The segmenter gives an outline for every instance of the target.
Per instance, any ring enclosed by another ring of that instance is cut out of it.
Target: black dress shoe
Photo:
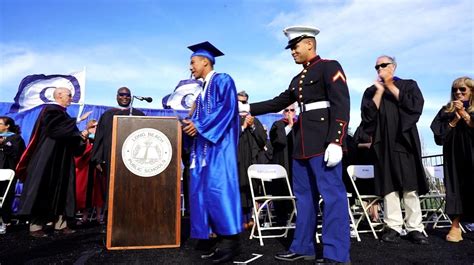
[[[318,265],[341,265],[339,264],[349,265],[352,263],[348,262],[341,262],[326,258],[322,258],[324,259],[320,259],[316,260],[315,264]]]
[[[280,260],[294,262],[292,261],[303,260],[314,260],[316,256],[312,255],[302,255],[289,251],[285,251],[287,252],[280,253],[275,255],[274,258]]]
[[[72,234],[76,232],[75,230],[68,228],[70,227],[66,227],[62,229],[55,229],[55,233],[66,235]]]
[[[201,259],[209,259],[213,257],[216,253],[217,249],[214,249],[207,251],[201,254]]]
[[[381,236],[382,241],[390,243],[398,243],[400,240],[400,234],[396,231],[392,229],[388,228],[388,230]]]
[[[37,238],[41,238],[48,237],[48,235],[42,230],[38,230],[36,231],[30,231],[30,235],[33,237]]]
[[[417,231],[412,231],[408,233],[407,236],[410,241],[417,244],[426,245],[428,244],[428,240],[421,232]]]
[[[222,249],[216,248],[213,255],[210,258],[212,259],[212,263],[215,264],[219,264],[224,263],[230,261],[236,256],[240,253],[240,248],[236,248],[232,249],[230,248]]]
[[[198,240],[198,241],[194,248],[196,250],[207,252],[213,252],[215,249],[218,242],[217,238],[211,238],[209,239],[202,239]]]

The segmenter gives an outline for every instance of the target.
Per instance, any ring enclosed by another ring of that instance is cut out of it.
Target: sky
[[[360,105],[362,93],[376,78],[374,67],[376,58],[381,55],[395,56],[398,64],[396,74],[399,78],[416,80],[425,98],[424,110],[418,124],[424,155],[441,154],[442,148],[435,145],[429,126],[439,109],[449,101],[452,81],[461,76],[474,77],[474,5],[472,0],[346,0],[204,0],[200,1],[168,0],[0,0],[0,102],[12,102],[22,78],[32,74],[67,74],[86,68],[86,104],[116,106],[115,93],[120,86],[128,86],[135,95],[154,97],[152,103],[135,101],[134,107],[161,108],[161,98],[173,91],[179,81],[190,77],[189,62],[191,51],[186,47],[204,41],[210,41],[226,55],[216,59],[215,71],[232,75],[239,91],[244,90],[249,94],[251,103],[272,98],[287,88],[290,81],[301,70],[301,66],[294,63],[289,50],[284,49],[288,40],[283,33],[285,26],[306,25],[319,28],[317,52],[322,58],[338,60],[345,71],[351,98],[351,114],[350,129],[353,133],[360,122]]]

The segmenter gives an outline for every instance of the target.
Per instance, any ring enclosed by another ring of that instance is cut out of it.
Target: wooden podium
[[[175,117],[115,116],[113,124],[108,211],[107,240],[106,247],[110,250],[161,248],[180,247],[180,227],[181,151],[181,126]]]

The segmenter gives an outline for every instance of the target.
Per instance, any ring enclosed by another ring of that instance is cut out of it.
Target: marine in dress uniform
[[[303,65],[303,70],[292,79],[289,88],[273,99],[248,105],[240,105],[241,112],[249,108],[251,115],[258,115],[271,112],[278,112],[296,101],[299,105],[300,113],[297,122],[293,127],[295,139],[293,153],[293,189],[297,200],[296,204],[298,213],[294,238],[289,251],[276,255],[275,259],[290,261],[302,259],[310,260],[315,258],[315,232],[317,221],[317,210],[320,194],[324,201],[322,237],[323,237],[323,256],[325,260],[340,262],[350,262],[350,227],[345,187],[342,178],[342,167],[340,163],[349,121],[350,102],[346,78],[342,68],[337,61],[323,59],[316,54],[316,42],[315,37],[319,32],[318,28],[299,26],[285,28],[284,33],[290,39],[286,48],[290,49],[296,63]]]

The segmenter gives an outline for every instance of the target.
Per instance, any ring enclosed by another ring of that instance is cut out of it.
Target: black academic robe
[[[2,145],[0,145],[0,169],[15,169],[18,162],[25,149],[25,143],[22,137],[18,133],[13,135],[9,136],[4,140]]]
[[[15,170],[17,164],[19,160],[25,149],[25,142],[19,133],[7,137],[0,146],[0,169],[11,169]],[[11,207],[14,197],[15,185],[16,181],[14,181],[10,187],[1,209],[2,217],[4,223],[11,223]],[[0,194],[3,195],[8,185],[8,181],[2,181],[0,184]]]
[[[418,191],[419,194],[424,194],[428,191],[428,187],[421,159],[421,146],[418,131],[416,125],[421,115],[423,107],[424,101],[422,94],[415,81],[411,80],[405,80],[396,78],[394,84],[399,90],[399,101],[387,89],[384,93],[378,110],[373,100],[376,89],[374,85],[366,89],[362,98],[361,113],[365,133],[371,136],[373,142],[372,147],[375,154],[374,170],[375,174],[375,194],[383,196],[394,191]]]
[[[286,135],[285,127],[288,125],[288,120],[284,119],[273,122],[270,132],[270,140],[273,147],[273,154],[272,163],[282,165],[286,170],[291,184],[292,178],[292,161],[293,145],[294,137],[292,129],[288,135]]]
[[[100,182],[105,182],[105,193],[102,195],[105,202],[105,206],[107,209],[108,190],[108,186],[110,178],[110,165],[111,159],[112,137],[113,117],[117,115],[130,115],[130,108],[123,109],[113,108],[104,112],[99,119],[96,130],[92,152],[91,157],[91,166],[101,165],[103,171],[101,172],[96,171],[96,180]],[[146,116],[143,112],[137,109],[132,109],[132,116]]]
[[[463,216],[463,221],[469,220],[474,222],[474,194],[472,190],[474,186],[474,128],[469,128],[462,118],[453,129],[447,124],[454,119],[455,112],[445,112],[444,106],[438,113],[431,124],[431,128],[434,134],[436,144],[443,146],[443,158],[444,182],[446,189],[446,206],[445,210],[447,214]],[[474,113],[470,113],[471,119],[474,119]]]
[[[273,123],[269,134],[271,143],[273,147],[273,155],[271,163],[283,166],[286,170],[290,185],[292,186],[292,168],[293,160],[292,158],[293,150],[294,135],[293,128],[287,136],[286,133],[285,128],[288,124],[288,119],[281,119]],[[285,224],[289,215],[293,209],[292,203],[288,201],[275,201],[274,204],[275,215],[277,224]],[[274,196],[285,196],[289,195],[286,183],[284,180],[280,179],[268,183],[267,191]],[[296,125],[296,120],[294,124]]]
[[[359,144],[371,143],[371,137],[363,132],[363,123],[361,123],[352,136],[348,135],[346,139],[347,145],[347,151],[343,155],[343,180],[346,186],[348,192],[354,193],[355,191],[349,178],[347,171],[347,167],[350,165],[373,165],[375,161],[374,152],[375,150],[363,147],[358,147]],[[374,194],[374,179],[357,179],[357,189],[361,195],[370,195]]]
[[[257,157],[257,164],[267,164],[271,162],[272,161],[273,153],[273,148],[269,139],[267,139],[264,148],[259,150]]]
[[[106,175],[108,179],[110,170],[109,168],[111,156],[112,132],[113,120],[113,116],[120,115],[129,115],[130,111],[129,109],[122,109],[114,108],[106,111],[102,114],[98,122],[92,152],[91,161],[94,165],[101,164],[106,167]],[[133,109],[132,114],[134,116],[146,116],[143,112],[137,109]]]
[[[20,201],[20,207],[19,214],[30,215],[34,217],[40,217],[53,218],[59,215],[73,216],[75,212],[75,176],[74,155],[82,152],[85,146],[80,134],[81,134],[76,125],[76,119],[69,116],[64,107],[54,104],[44,106],[35,124],[30,142],[18,165],[19,169],[25,169],[26,176]]]
[[[252,200],[251,196],[247,170],[250,165],[257,163],[257,159],[259,151],[263,149],[266,143],[266,134],[262,124],[256,117],[254,120],[254,128],[247,127],[244,131],[240,130],[240,134],[238,148],[238,159],[239,179],[241,199],[242,208],[244,209],[244,213],[249,213],[252,206]],[[244,121],[245,117],[241,117],[240,116],[241,120],[240,124],[242,125]]]

